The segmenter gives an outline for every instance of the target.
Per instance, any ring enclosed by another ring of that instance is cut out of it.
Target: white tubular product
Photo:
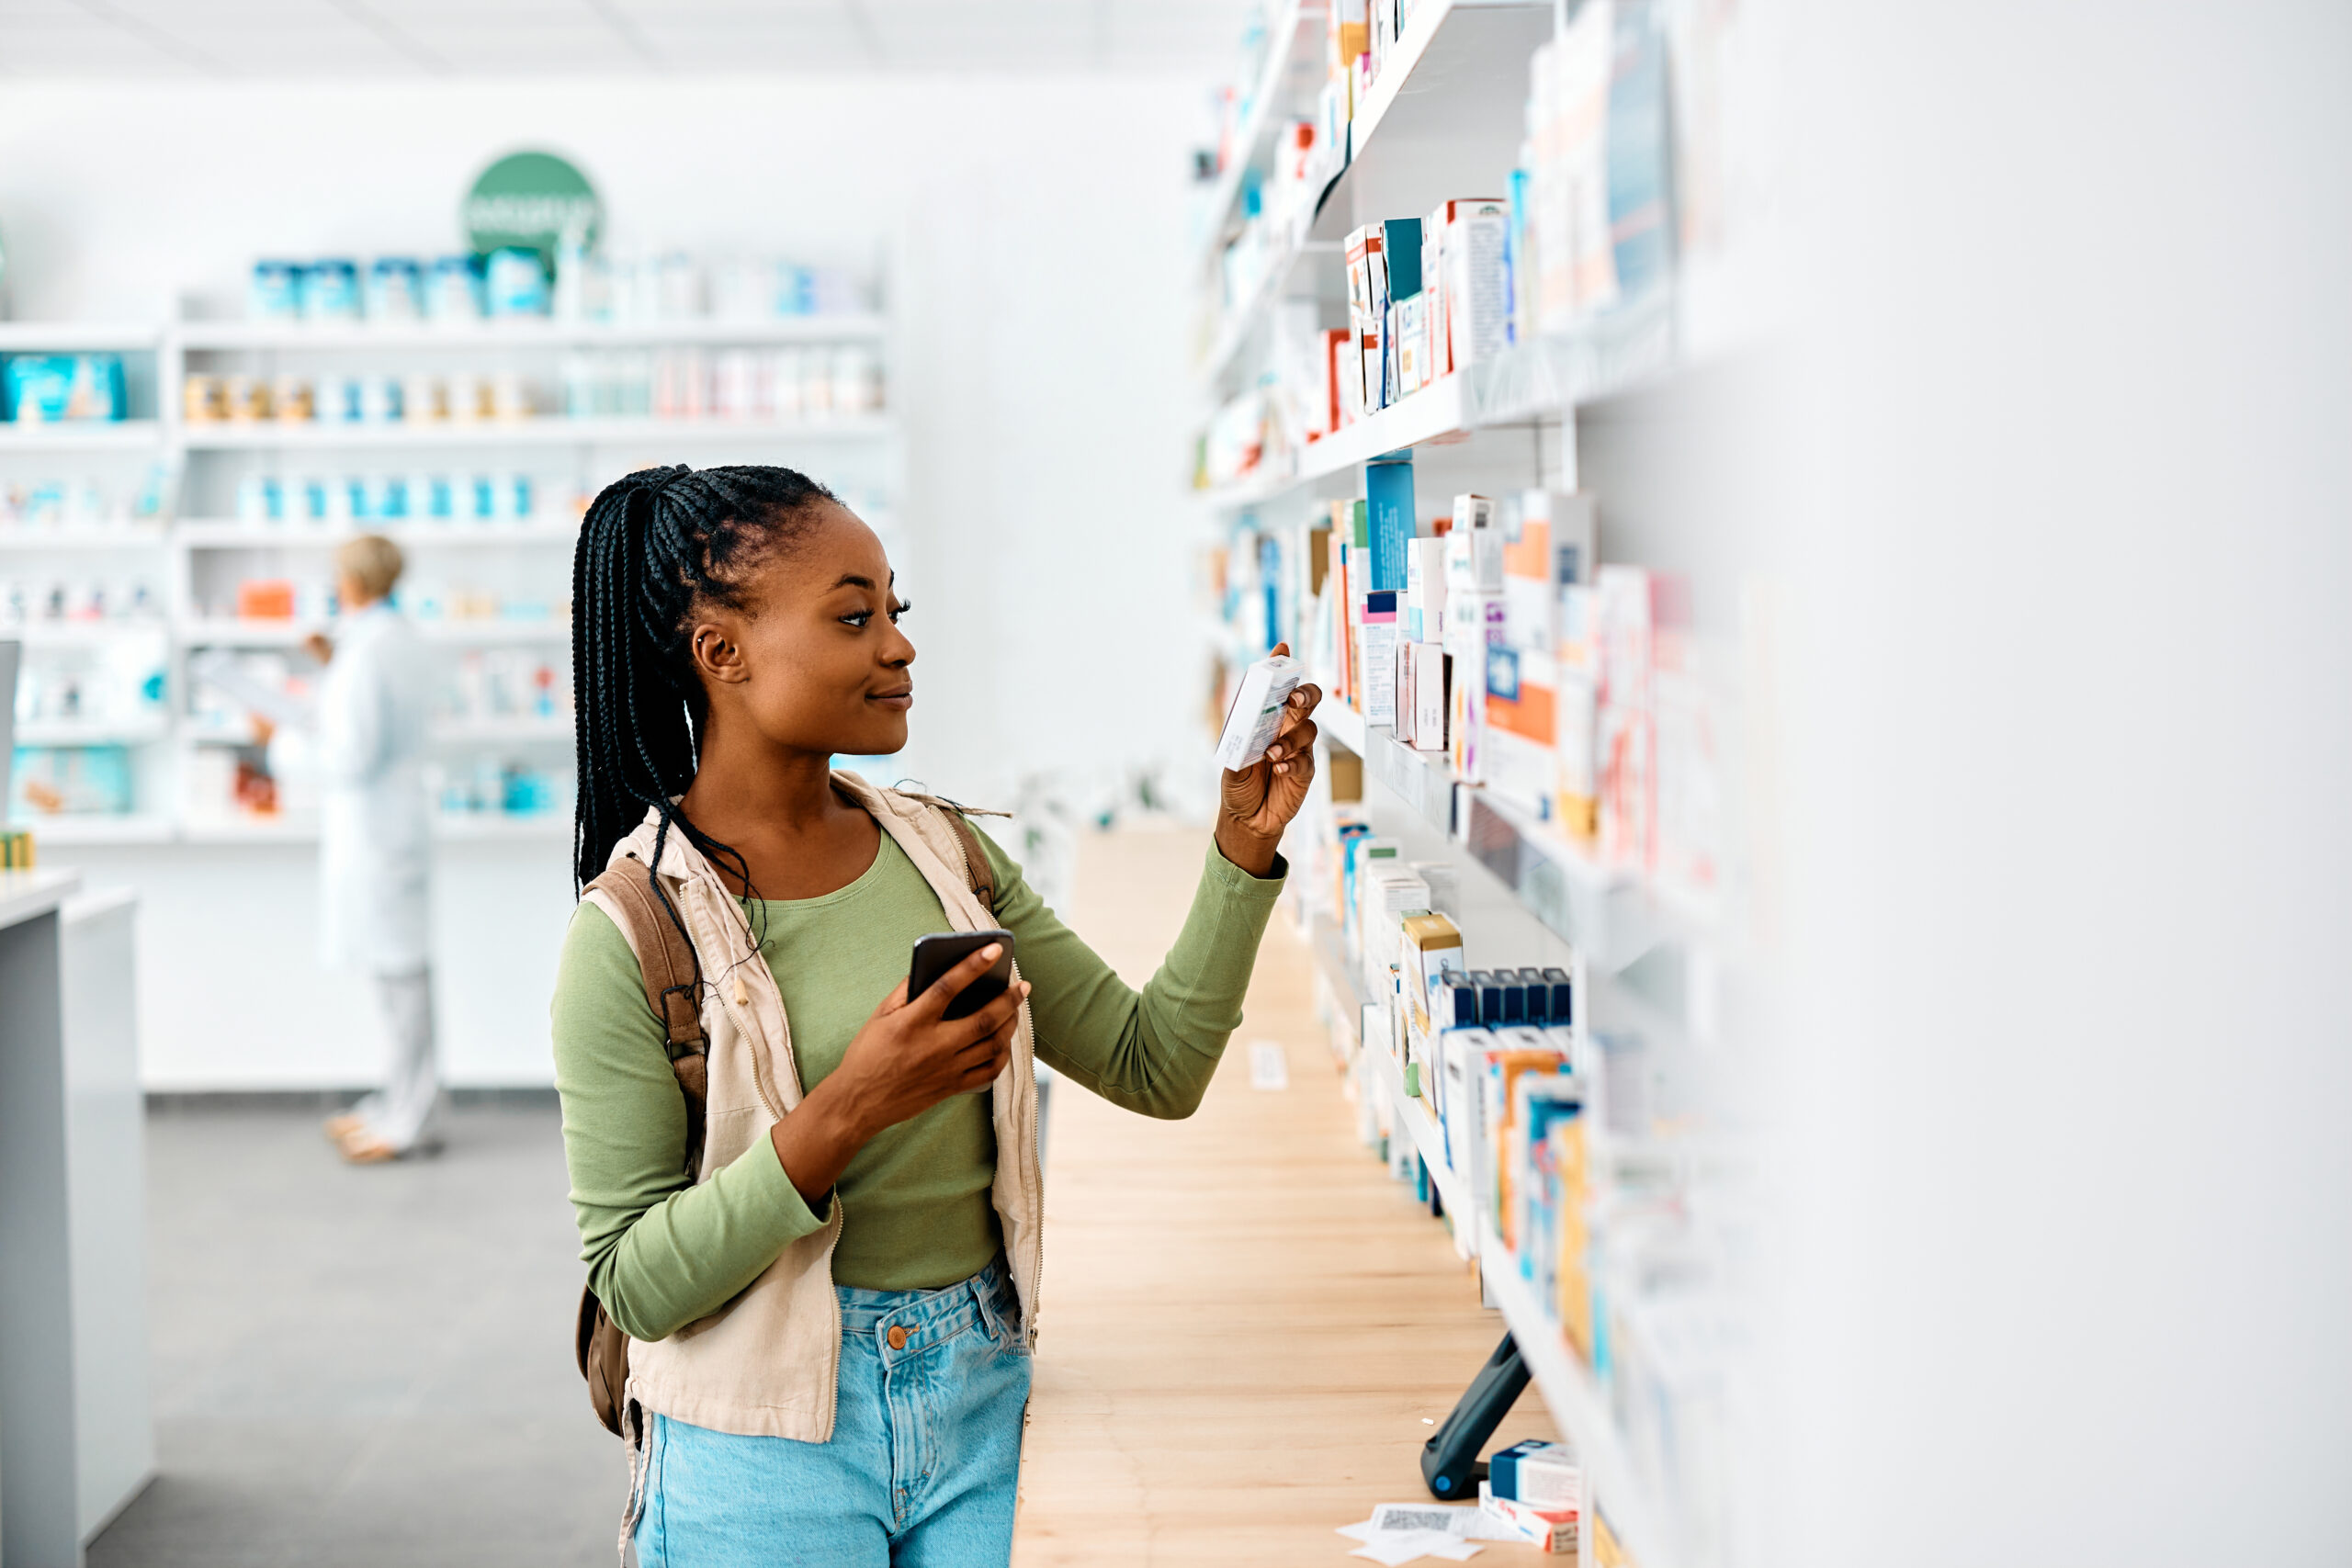
[[[1260,760],[1279,732],[1283,708],[1304,677],[1297,660],[1279,654],[1250,665],[1242,675],[1216,753],[1216,762],[1228,772],[1247,768]]]

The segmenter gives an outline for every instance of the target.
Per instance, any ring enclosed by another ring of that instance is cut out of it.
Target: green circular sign
[[[589,180],[570,162],[551,153],[524,151],[497,159],[478,177],[464,201],[461,223],[471,249],[480,255],[505,246],[535,249],[550,265],[560,241],[575,232],[583,247],[593,246],[601,222],[601,202]]]

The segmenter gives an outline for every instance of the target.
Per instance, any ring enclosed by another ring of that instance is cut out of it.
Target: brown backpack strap
[[[687,1105],[686,1170],[695,1172],[700,1161],[707,1087],[707,1043],[700,1016],[701,978],[696,955],[666,894],[656,892],[642,863],[626,860],[606,869],[588,886],[605,895],[637,953],[649,1009],[665,1030],[665,1050]]]
[[[997,891],[993,864],[984,852],[978,836],[961,811],[947,804],[934,801],[940,815],[957,837],[966,860],[969,886],[977,899],[992,919],[996,916]]]
[[[697,957],[666,894],[656,889],[643,863],[627,858],[607,869],[587,886],[602,894],[638,956],[649,1010],[665,1031],[665,1051],[685,1102],[687,1116],[684,1169],[696,1175],[703,1148],[707,1091],[707,1045],[700,1017],[700,976]],[[630,1436],[630,1405],[626,1393],[628,1374],[628,1341],[591,1289],[583,1289],[575,1325],[575,1356],[599,1421],[615,1435]]]

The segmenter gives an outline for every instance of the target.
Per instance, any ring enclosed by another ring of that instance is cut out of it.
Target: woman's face
[[[894,754],[906,745],[914,648],[896,625],[904,606],[894,594],[891,570],[878,537],[848,509],[822,502],[798,536],[760,562],[744,586],[745,612],[710,606],[689,633],[693,652],[709,694],[714,729],[745,721],[771,745],[853,756]]]

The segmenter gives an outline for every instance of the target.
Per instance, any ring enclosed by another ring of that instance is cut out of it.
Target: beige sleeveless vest
[[[718,1432],[829,1441],[834,1426],[841,1325],[830,1263],[844,1218],[837,1194],[826,1227],[794,1243],[745,1290],[718,1311],[656,1342],[631,1341],[628,1396],[650,1411]],[[688,931],[704,976],[717,979],[705,997],[702,1021],[708,1039],[708,1112],[698,1179],[707,1181],[751,1147],[804,1096],[779,988],[756,952],[740,905],[695,847],[674,830],[666,837],[659,867]],[[1036,1343],[1042,1198],[1030,1015],[1023,1005],[1011,1061],[990,1090],[999,1163],[991,1191],[1031,1348]],[[971,893],[960,845],[930,798],[872,786],[854,773],[835,772],[834,784],[876,817],[937,894],[951,930],[980,930],[994,923]],[[647,820],[613,852],[651,863],[659,817],[649,809]]]

